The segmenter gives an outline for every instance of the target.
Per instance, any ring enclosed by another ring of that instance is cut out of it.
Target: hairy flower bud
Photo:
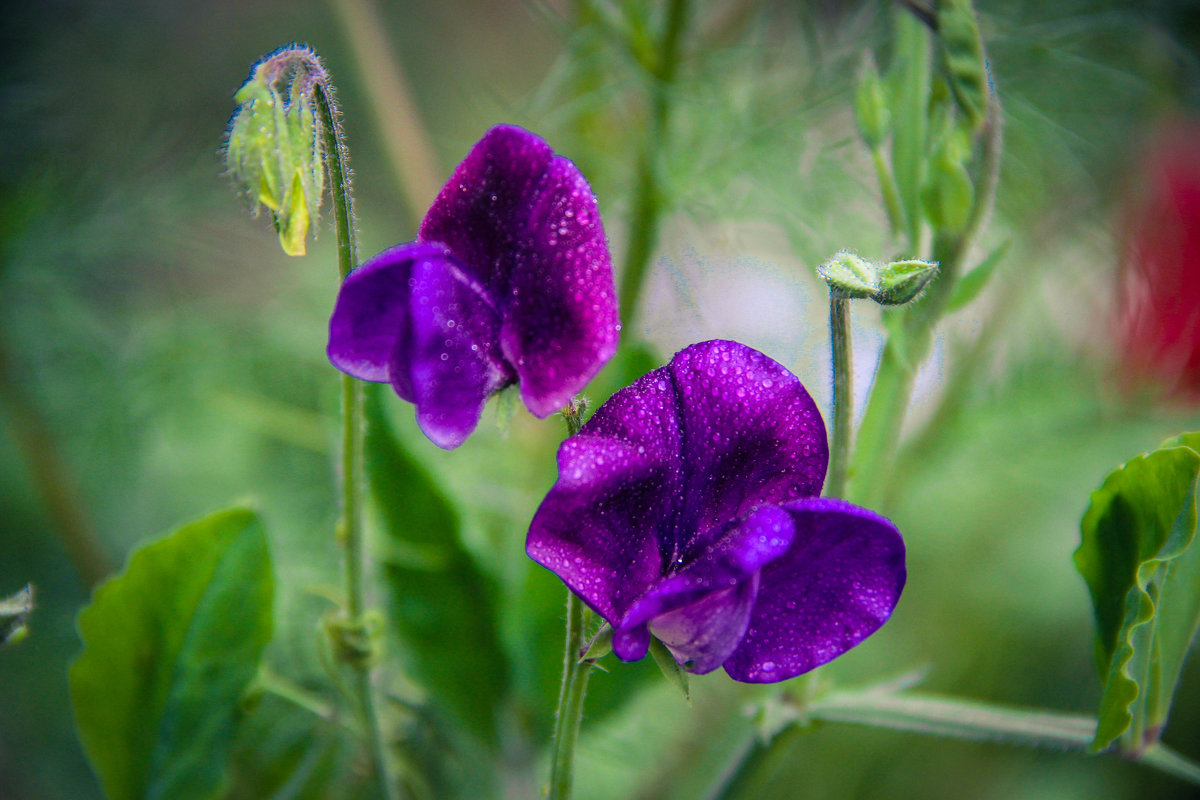
[[[269,211],[285,252],[290,255],[304,255],[309,227],[316,221],[324,192],[325,156],[321,124],[314,98],[314,90],[323,73],[311,52],[298,48],[292,48],[272,55],[256,65],[250,77],[234,96],[239,105],[231,120],[225,151],[227,167],[239,189],[249,197],[255,211],[261,206]],[[310,59],[291,57],[306,54]]]
[[[847,299],[872,297],[879,288],[878,268],[875,264],[847,250],[842,250],[817,268],[818,275],[830,286],[830,290]]]
[[[890,113],[887,100],[886,89],[879,75],[873,57],[867,52],[859,73],[854,100],[855,121],[860,135],[869,148],[874,149],[882,146],[890,132]]]
[[[879,289],[871,298],[882,305],[901,305],[916,299],[936,275],[938,270],[938,263],[915,259],[887,263],[879,269]]]

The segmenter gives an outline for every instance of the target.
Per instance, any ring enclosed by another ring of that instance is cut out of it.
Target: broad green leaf
[[[216,513],[146,545],[132,555],[124,572],[100,587],[77,621],[84,648],[69,670],[69,682],[81,741],[109,800],[182,800],[211,797],[224,780],[239,698],[256,671],[273,626],[273,580],[267,540],[258,516],[241,508]]]
[[[387,424],[378,387],[369,387],[366,396],[367,429],[366,450],[368,480],[386,532],[386,548],[382,557],[389,594],[389,621],[397,633],[412,675],[482,740],[494,743],[497,706],[506,695],[509,669],[498,638],[493,586],[475,564],[460,540],[460,521],[454,507],[423,467],[404,448]]]
[[[1200,622],[1200,546],[1195,546],[1197,523],[1196,493],[1200,477],[1200,434],[1190,434],[1168,442],[1155,451],[1133,459],[1112,473],[1093,495],[1082,521],[1083,542],[1075,554],[1075,563],[1091,590],[1098,630],[1097,663],[1105,684],[1093,750],[1103,750],[1119,739],[1122,751],[1137,754],[1156,742],[1167,720],[1175,686],[1188,648]]]

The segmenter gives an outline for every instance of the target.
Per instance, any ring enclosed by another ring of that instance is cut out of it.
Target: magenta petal
[[[678,521],[679,549],[693,548],[693,538],[700,532],[717,530],[727,521],[739,518],[756,506],[819,495],[828,461],[824,424],[812,398],[793,374],[760,352],[735,342],[718,340],[692,345],[674,356],[668,368],[674,382],[682,429],[680,460],[687,470]]]
[[[544,418],[560,409],[593,378],[616,351],[619,333],[618,305],[609,252],[596,201],[585,179],[572,162],[557,156],[548,165],[530,212],[523,250],[511,276],[501,337],[505,358],[516,367],[523,401],[532,414]]]
[[[401,376],[407,375],[417,410],[417,421],[423,432],[439,447],[452,449],[460,445],[475,428],[487,399],[491,394],[512,381],[512,375],[499,355],[498,342],[500,320],[481,287],[450,260],[425,259],[415,263],[412,272],[412,293],[410,301],[412,328],[410,340],[400,342],[393,354],[390,370],[399,394]]]
[[[759,591],[746,635],[724,666],[730,676],[741,681],[762,683],[780,681],[805,672],[827,662],[858,644],[886,622],[897,602],[905,582],[904,545],[896,528],[882,516],[839,500],[811,498],[782,504],[795,523],[795,539],[785,555],[762,569]]]
[[[389,366],[400,339],[407,336],[410,323],[409,314],[410,280],[415,262],[445,261],[450,258],[445,248],[439,244],[413,243],[393,247],[366,261],[349,275],[341,286],[331,319],[327,355],[335,367],[359,379],[377,382],[394,382],[389,373]],[[412,390],[402,383],[395,387],[402,398],[413,401]]]

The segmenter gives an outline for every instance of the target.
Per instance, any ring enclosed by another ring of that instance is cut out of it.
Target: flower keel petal
[[[880,515],[838,500],[813,498],[788,502],[781,507],[791,515],[796,527],[795,539],[785,555],[763,569],[759,593],[745,638],[724,665],[731,677],[745,682],[776,682],[806,672],[851,649],[880,627],[889,617],[905,584],[904,545],[896,528]]]

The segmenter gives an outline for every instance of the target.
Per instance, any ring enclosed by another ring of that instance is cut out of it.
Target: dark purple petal
[[[442,242],[447,245],[463,263],[466,269],[498,299],[507,297],[516,260],[523,254],[531,211],[537,201],[547,168],[554,156],[553,151],[542,139],[522,129],[511,126],[496,126],[489,130],[460,164],[427,213],[420,228],[418,240]]]
[[[594,377],[616,351],[619,332],[618,304],[607,243],[594,195],[574,163],[557,156],[549,164],[531,210],[523,241],[524,249],[512,273],[500,342],[507,360],[516,367],[522,398],[530,413],[543,418],[559,410]]]
[[[490,130],[475,146],[440,193],[421,225],[420,240],[444,242],[472,275],[485,286],[502,318],[501,344],[505,357],[518,373],[523,401],[532,413],[543,418],[559,410],[588,383],[615,352],[619,329],[616,296],[609,253],[595,198],[580,172],[571,161],[558,156],[538,137],[517,127],[499,126]]]
[[[397,392],[410,387],[417,410],[417,421],[423,432],[439,447],[453,449],[462,443],[477,425],[484,405],[492,393],[512,382],[513,376],[499,354],[498,341],[500,320],[481,287],[450,261],[429,259],[416,262],[412,270],[411,319],[411,336],[408,341],[399,340],[389,367]]]
[[[681,447],[677,458],[686,471],[672,547],[686,558],[707,546],[704,534],[741,517],[757,506],[819,495],[828,461],[824,424],[812,398],[792,373],[760,352],[735,342],[717,340],[694,345],[676,354],[668,367],[677,397]]]
[[[684,566],[680,559],[677,569],[644,594],[630,609],[614,632],[614,647],[619,657],[630,660],[642,657],[646,649],[635,650],[623,641],[629,632],[645,626],[670,649],[678,661],[690,671],[702,674],[717,668],[733,653],[747,628],[759,583],[759,570],[788,551],[795,530],[789,513],[771,505],[754,512],[744,520],[729,524],[702,555]]]
[[[759,590],[746,635],[724,665],[730,676],[740,681],[764,683],[783,680],[813,669],[854,647],[888,620],[905,583],[904,545],[897,530],[888,520],[872,512],[838,500],[813,498],[787,502],[781,507],[791,514],[795,527],[795,539],[785,555],[762,569]]]
[[[675,475],[654,451],[609,438],[579,436],[564,441],[558,452],[559,479],[537,511],[531,523],[526,549],[530,558],[554,572],[595,611],[611,623],[620,619],[627,607],[661,575],[662,563],[655,532],[671,509],[664,501]]]
[[[445,247],[437,244],[413,243],[391,248],[368,260],[352,272],[342,284],[331,319],[327,355],[335,367],[362,380],[396,383],[389,374],[389,366],[399,338],[408,335],[410,284],[414,263],[445,261],[451,259]],[[405,400],[413,401],[412,389],[402,384],[395,387]]]

